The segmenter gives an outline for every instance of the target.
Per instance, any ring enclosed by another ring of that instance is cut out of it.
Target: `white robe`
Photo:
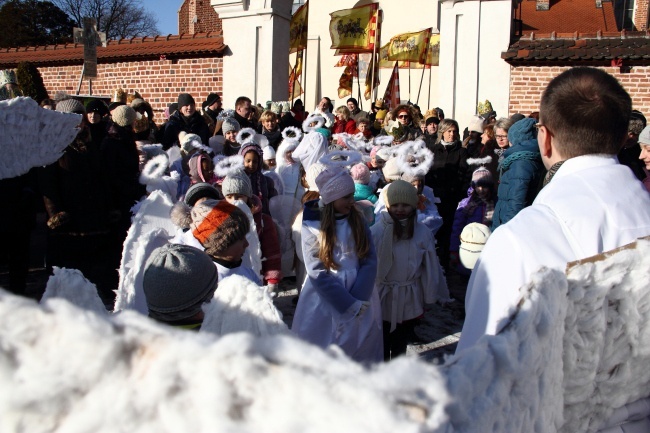
[[[424,313],[424,304],[431,304],[438,300],[446,302],[450,299],[446,280],[441,268],[435,249],[435,240],[432,233],[424,224],[416,222],[413,237],[409,239],[395,240],[393,235],[394,223],[388,212],[381,212],[371,230],[373,240],[378,256],[378,275],[375,286],[381,301],[382,315],[383,320],[391,323],[391,331],[395,329],[395,325],[404,321],[416,318]]]
[[[549,184],[542,189],[531,206],[523,210],[508,223],[499,227],[490,237],[471,275],[466,296],[466,318],[457,350],[461,351],[475,344],[482,335],[495,335],[521,297],[520,288],[528,282],[532,273],[544,266],[564,272],[568,262],[592,256],[628,244],[641,237],[650,235],[650,196],[628,168],[620,164],[614,156],[602,155],[588,155],[569,159],[561,166]],[[645,431],[638,428],[633,428],[628,431]]]
[[[341,267],[337,270],[326,271],[318,256],[319,246],[318,241],[320,222],[311,220],[304,221],[301,235],[303,255],[308,275],[301,292],[292,325],[292,331],[305,340],[324,348],[332,344],[339,346],[348,356],[359,362],[380,362],[383,358],[383,342],[380,301],[375,289],[371,291],[368,309],[359,315],[362,304],[362,300],[355,300],[345,312],[340,312],[320,295],[314,283],[319,273],[332,273],[348,292],[353,288],[360,265],[355,249],[355,245],[348,219],[337,220],[336,229],[337,242],[334,252],[334,259]],[[366,260],[377,261],[372,247],[371,254]]]

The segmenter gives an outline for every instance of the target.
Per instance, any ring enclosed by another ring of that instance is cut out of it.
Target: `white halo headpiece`
[[[302,125],[302,129],[306,132],[311,132],[319,128],[322,128],[325,124],[325,118],[317,114],[310,114],[305,120]],[[314,122],[316,122],[316,126],[311,126],[309,125]]]
[[[303,135],[302,131],[298,128],[296,127],[290,126],[285,128],[282,132],[283,141],[284,140],[291,140],[300,141]],[[289,133],[293,133],[293,135],[289,135]]]
[[[327,166],[335,166],[346,167],[354,165],[362,161],[361,155],[357,152],[353,151],[334,151],[326,154],[322,156],[319,160],[319,162]]]
[[[243,128],[237,133],[236,137],[236,141],[242,145],[245,145],[254,142],[256,134],[258,133],[252,128],[248,127],[247,128]]]
[[[236,171],[240,170],[244,170],[244,161],[243,156],[239,155],[233,155],[228,157],[214,158],[215,165],[214,172],[217,177],[224,178]]]
[[[425,141],[417,140],[415,141],[408,141],[398,146],[397,150],[398,166],[403,174],[414,176],[425,176],[433,164],[434,155],[426,146]]]
[[[374,138],[374,143],[375,145],[384,146],[391,146],[394,140],[394,137],[390,135],[379,135]]]

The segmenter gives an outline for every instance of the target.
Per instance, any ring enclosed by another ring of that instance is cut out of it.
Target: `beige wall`
[[[309,39],[307,52],[306,73],[308,77],[306,84],[306,94],[303,100],[308,111],[312,110],[322,96],[327,96],[333,99],[334,106],[343,105],[345,100],[337,100],[338,82],[344,67],[334,67],[340,56],[334,56],[335,50],[330,49],[331,43],[329,32],[329,14],[334,11],[371,3],[370,1],[339,0],[333,1],[311,0],[309,4]],[[438,21],[438,2],[434,0],[384,0],[378,2],[383,14],[380,46],[386,43],[391,37],[401,33],[417,31],[430,27],[437,31]],[[432,107],[439,105],[439,85],[438,66],[431,69],[431,90],[429,94],[429,72],[425,71],[419,104],[424,111],[427,107],[429,95]],[[411,101],[415,103],[422,74],[422,70],[411,69]],[[400,72],[401,90],[401,98],[406,101],[409,97],[408,88],[409,71],[402,68]],[[383,97],[392,69],[381,69],[378,96]],[[370,101],[363,100],[363,110],[370,110]],[[357,97],[357,87],[355,79],[352,96]]]

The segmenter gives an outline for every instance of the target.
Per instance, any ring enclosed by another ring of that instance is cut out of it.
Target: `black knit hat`
[[[179,111],[182,107],[192,104],[196,104],[194,99],[190,94],[186,93],[180,93],[178,97],[178,107]]]
[[[434,116],[430,116],[432,117],[427,118],[425,124],[427,126],[432,123],[435,123],[437,126],[440,122],[439,118],[438,118]]]
[[[205,106],[208,107],[221,100],[221,97],[216,93],[210,93],[207,97],[205,102]]]
[[[102,117],[108,114],[109,114],[109,112],[108,108],[104,102],[102,100],[98,99],[94,99],[92,100],[86,104],[86,112],[89,113],[94,112],[98,112]]]

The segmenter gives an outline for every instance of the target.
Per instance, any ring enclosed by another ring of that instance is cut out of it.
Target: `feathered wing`
[[[64,150],[75,138],[78,132],[77,126],[81,123],[82,116],[70,113],[64,113],[43,109],[32,99],[28,97],[18,97],[12,99],[0,101],[0,155],[0,179],[11,178],[27,173],[31,168],[48,165],[58,160],[62,155]]]
[[[142,279],[144,272],[144,266],[149,256],[154,249],[167,243],[174,237],[177,228],[172,222],[170,216],[173,204],[169,196],[160,190],[156,190],[143,200],[128,232],[124,245],[121,264],[119,271],[119,281],[114,310],[115,312],[127,309],[133,309],[144,314],[148,313],[142,285]]]
[[[257,285],[246,278],[238,275],[231,275],[218,283],[218,287],[211,302],[204,304],[203,309],[205,315],[200,331],[211,333],[221,336],[229,333],[244,332],[261,337],[288,333],[288,329],[282,320],[282,315],[274,305],[269,293],[264,288]]]
[[[256,224],[251,210],[247,204],[240,200],[236,200],[234,204],[248,216],[250,224],[250,229],[248,234],[245,236],[249,244],[242,259],[242,267],[252,269],[257,277],[258,275],[261,281],[262,269],[261,256],[262,258],[261,246],[257,232]]]

